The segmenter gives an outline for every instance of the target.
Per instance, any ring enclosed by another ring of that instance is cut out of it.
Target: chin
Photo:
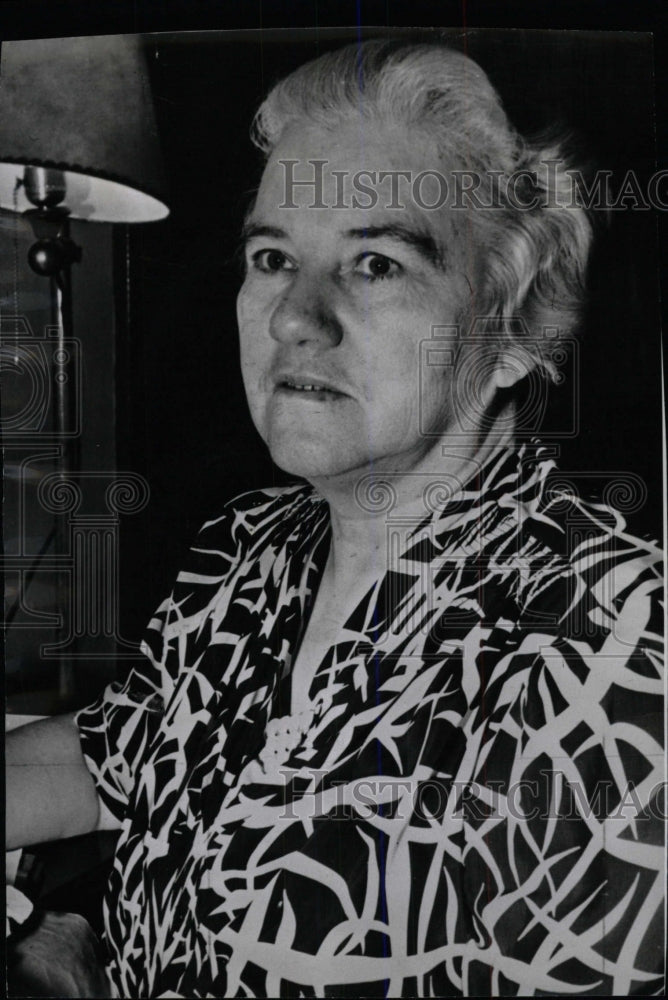
[[[329,476],[336,475],[339,470],[335,465],[328,461],[324,455],[315,455],[311,456],[299,455],[281,449],[275,450],[269,449],[273,461],[280,469],[289,474],[311,481]]]
[[[341,475],[368,466],[370,459],[349,454],[343,455],[332,452],[331,443],[299,440],[269,440],[268,445],[272,459],[277,466],[288,474],[297,476],[310,481]]]

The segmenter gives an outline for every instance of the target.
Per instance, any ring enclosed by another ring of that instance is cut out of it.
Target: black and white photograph
[[[648,5],[560,4],[542,18],[523,4],[498,4],[230,3],[81,4],[8,3],[0,14],[0,359],[2,393],[7,995],[15,997],[190,998],[664,996],[666,910],[665,447],[661,330],[667,297],[666,22]]]

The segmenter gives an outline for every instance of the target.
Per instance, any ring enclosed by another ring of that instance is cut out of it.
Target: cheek
[[[265,440],[266,409],[267,411],[268,397],[266,387],[266,370],[267,366],[262,364],[262,360],[254,349],[252,339],[242,337],[240,347],[241,372],[247,406],[252,420],[261,437]]]
[[[365,359],[365,367],[371,381],[383,392],[383,386],[397,400],[411,401],[418,398],[421,375],[421,341],[416,338],[415,327],[419,325],[419,317],[407,317],[405,321],[394,326],[395,317],[390,317],[385,325],[381,324],[375,332]]]
[[[237,297],[236,308],[237,320],[239,332],[242,337],[246,328],[257,320],[257,297],[251,295],[246,282],[242,286]]]
[[[453,379],[453,352],[447,343],[436,344],[433,350],[430,345],[422,352],[419,361],[419,370],[417,375],[418,387],[416,391],[416,419],[420,428],[430,433],[445,429],[452,417],[453,409],[452,395]]]
[[[256,298],[251,296],[242,288],[237,299],[237,320],[242,371],[246,379],[258,365],[266,353],[269,339],[265,331],[266,324],[263,323],[262,312]]]

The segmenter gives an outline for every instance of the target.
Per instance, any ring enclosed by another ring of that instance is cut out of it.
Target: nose
[[[291,344],[310,343],[326,346],[337,346],[342,340],[343,330],[337,317],[331,291],[327,287],[327,280],[323,276],[301,272],[297,273],[275,307],[270,317],[269,328],[270,335],[278,342]]]

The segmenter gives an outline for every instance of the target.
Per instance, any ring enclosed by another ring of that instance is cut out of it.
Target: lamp
[[[138,35],[120,35],[11,41],[3,43],[0,53],[0,208],[28,214],[37,241],[27,255],[34,272],[51,278],[55,316],[62,340],[72,335],[70,269],[82,254],[69,237],[69,219],[106,222],[146,222],[164,218],[169,211],[163,199],[164,183],[147,71]],[[67,378],[62,380],[56,407],[56,424],[64,422],[72,392]]]
[[[156,129],[147,73],[139,37],[121,35],[3,42],[0,57],[0,207],[14,211],[59,208],[71,218],[107,222],[144,222],[162,219],[169,213],[164,201],[164,181],[156,138]]]
[[[147,69],[140,36],[130,35],[3,41],[0,53],[0,209],[26,214],[36,239],[27,256],[34,272],[51,279],[52,328],[58,336],[54,356],[61,359],[53,373],[53,427],[60,444],[58,475],[81,477],[76,439],[69,440],[66,433],[78,388],[76,367],[66,348],[73,335],[71,266],[81,258],[81,250],[70,238],[69,221],[120,223],[138,223],[161,220],[170,213],[164,201],[165,187]],[[54,539],[62,555],[68,542],[58,521],[38,555],[38,562]],[[20,322],[17,316],[15,333],[4,331],[10,339],[20,338]],[[61,686],[65,665],[61,662]]]

